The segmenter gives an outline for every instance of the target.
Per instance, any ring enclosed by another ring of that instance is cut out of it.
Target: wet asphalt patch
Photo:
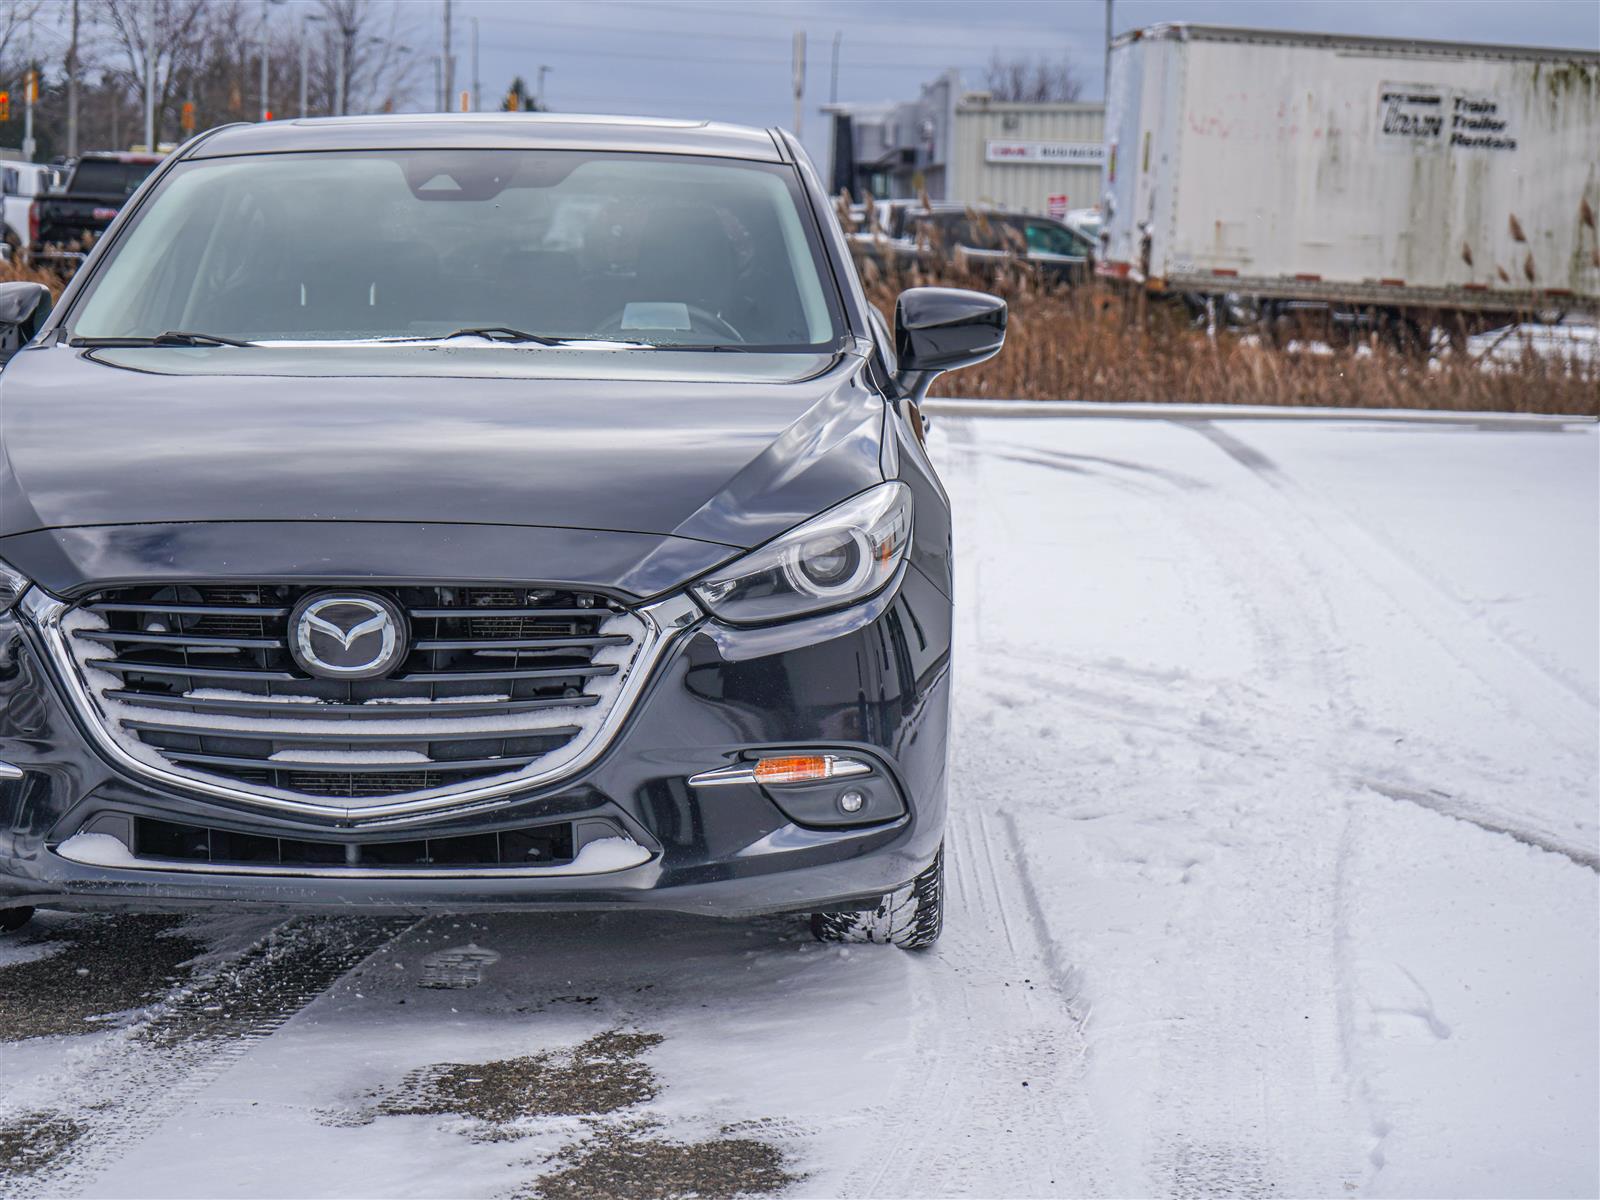
[[[81,1138],[86,1131],[86,1126],[58,1113],[46,1112],[28,1112],[0,1121],[0,1177],[31,1175],[50,1165]]]
[[[602,1131],[560,1154],[565,1165],[539,1179],[531,1190],[520,1195],[530,1200],[723,1200],[743,1196],[776,1194],[802,1180],[785,1169],[782,1153],[775,1147],[753,1139],[725,1137],[685,1144],[650,1136],[660,1126],[656,1122],[642,1121]]]
[[[0,1041],[16,1041],[49,1036],[82,1034],[105,1028],[105,1018],[146,1006],[189,977],[188,963],[206,950],[202,942],[174,931],[185,921],[182,915],[121,915],[88,917],[20,939],[22,944],[60,948],[42,957],[0,967]]]
[[[506,1126],[526,1118],[605,1115],[654,1099],[658,1091],[654,1075],[638,1056],[662,1042],[660,1035],[614,1030],[597,1035],[566,1053],[544,1052],[530,1056],[478,1064],[438,1064],[412,1072],[391,1092],[378,1094],[365,1110],[366,1124],[380,1116],[419,1115],[460,1115],[484,1124],[476,1135],[494,1140],[516,1134]]]
[[[613,1029],[593,1036],[572,1049],[475,1064],[439,1063],[410,1072],[395,1087],[374,1092],[356,1113],[325,1117],[331,1125],[366,1125],[393,1116],[450,1116],[468,1119],[467,1135],[477,1141],[506,1141],[540,1134],[540,1118],[579,1118],[586,1133],[558,1150],[549,1161],[553,1169],[516,1194],[518,1200],[667,1200],[682,1196],[704,1200],[780,1192],[803,1178],[786,1171],[782,1151],[752,1138],[731,1136],[685,1143],[660,1136],[661,1122],[638,1111],[660,1094],[660,1082],[641,1055],[664,1042],[660,1034]]]

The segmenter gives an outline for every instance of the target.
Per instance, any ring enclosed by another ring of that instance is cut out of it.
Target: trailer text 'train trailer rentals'
[[[1438,314],[1600,309],[1600,53],[1179,26],[1161,25],[1125,35],[1114,43],[1110,69],[1101,274],[1133,279],[1153,291],[1239,295]]]

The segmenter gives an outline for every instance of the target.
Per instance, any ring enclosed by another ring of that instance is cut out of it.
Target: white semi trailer
[[[1167,24],[1122,35],[1111,49],[1099,273],[1158,291],[1203,298],[1229,295],[1255,301],[1263,312],[1313,308],[1404,322],[1413,329],[1469,330],[1517,313],[1600,310],[1600,53],[1305,34]]]

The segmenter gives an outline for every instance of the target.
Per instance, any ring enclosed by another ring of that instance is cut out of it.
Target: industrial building
[[[832,120],[830,183],[833,190],[848,189],[855,198],[915,198],[925,192],[930,200],[999,206],[1014,211],[1059,215],[1060,210],[1092,206],[1099,201],[1104,153],[1104,105],[1100,103],[1015,103],[994,101],[988,92],[965,90],[958,72],[951,69],[923,87],[914,101],[825,105]]]

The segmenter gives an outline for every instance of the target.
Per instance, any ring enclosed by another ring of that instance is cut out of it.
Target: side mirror
[[[32,282],[0,282],[0,365],[4,364],[36,335],[51,312],[53,299],[48,288],[41,284]]]
[[[1008,309],[1004,301],[989,294],[960,289],[925,287],[904,290],[896,302],[895,343],[901,389],[919,404],[934,379],[943,372],[978,364],[998,354],[1004,343]]]

